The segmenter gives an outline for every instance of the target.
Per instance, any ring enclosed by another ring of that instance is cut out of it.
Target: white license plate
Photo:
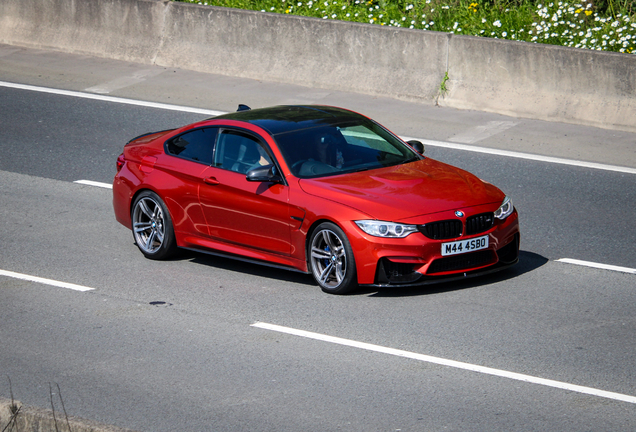
[[[460,254],[474,251],[488,248],[489,240],[488,235],[480,237],[459,241],[442,243],[442,247],[441,250],[442,256],[446,256]]]

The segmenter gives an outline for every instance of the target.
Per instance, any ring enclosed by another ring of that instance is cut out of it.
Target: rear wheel
[[[355,262],[351,247],[343,231],[333,223],[326,222],[319,225],[311,235],[308,252],[310,269],[314,278],[324,292],[335,294],[343,294],[354,289],[357,285]]]
[[[133,235],[136,243],[141,252],[148,258],[157,260],[166,258],[172,255],[176,250],[176,242],[173,228],[170,216],[165,205],[159,196],[151,191],[144,191],[134,200],[132,215],[132,225]]]

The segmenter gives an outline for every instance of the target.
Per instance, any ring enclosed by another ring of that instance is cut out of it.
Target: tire
[[[151,191],[144,191],[138,195],[134,202],[131,215],[132,217],[132,230],[134,239],[136,244],[145,257],[150,259],[159,260],[167,258],[174,254],[176,250],[176,241],[170,215],[164,203],[158,195]]]
[[[351,247],[344,232],[333,223],[326,222],[319,225],[312,233],[308,246],[308,263],[312,274],[315,280],[324,292],[332,294],[344,294],[356,288],[357,284],[355,261]]]

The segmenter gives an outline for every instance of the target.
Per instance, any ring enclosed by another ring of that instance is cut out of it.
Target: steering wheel
[[[297,173],[300,172],[301,166],[308,160],[302,159],[297,161],[291,166],[291,170],[293,173]]]

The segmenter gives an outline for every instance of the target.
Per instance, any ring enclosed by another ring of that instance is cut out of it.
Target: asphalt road
[[[0,395],[42,407],[59,406],[59,395],[49,396],[49,383],[58,384],[68,413],[141,431],[285,431],[312,430],[387,431],[636,430],[636,361],[635,274],[557,262],[562,257],[636,269],[636,230],[631,213],[636,206],[636,174],[430,146],[427,155],[468,169],[512,195],[522,219],[522,262],[506,272],[469,281],[416,289],[362,290],[344,297],[323,294],[309,276],[192,253],[164,262],[146,261],[136,248],[130,232],[114,220],[109,189],[74,183],[77,179],[111,183],[116,158],[125,142],[136,135],[197,120],[207,115],[116,103],[0,86],[0,270],[75,284],[93,289],[84,292],[0,275]],[[237,101],[258,106],[295,101],[339,104],[375,117],[398,134],[635,168],[634,134],[421,106],[414,104],[227,78],[166,71],[139,81],[127,80],[141,66],[0,46],[0,81],[79,91],[100,85],[111,95],[226,111]],[[265,323],[313,333],[290,334],[252,324]],[[177,86],[166,74],[188,76]]]

